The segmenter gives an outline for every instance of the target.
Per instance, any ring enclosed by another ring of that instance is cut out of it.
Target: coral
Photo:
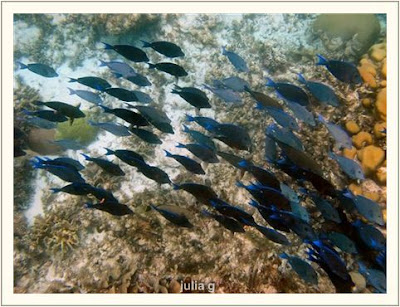
[[[385,157],[385,152],[380,148],[373,145],[370,145],[358,151],[358,157],[361,161],[361,164],[365,172],[369,173],[373,173],[381,164],[384,161]]]
[[[366,59],[362,59],[360,62],[361,66],[358,67],[358,69],[362,78],[364,82],[370,86],[371,88],[375,88],[377,87],[377,83],[375,79],[376,73],[376,69],[374,65],[371,60]]]
[[[377,95],[375,104],[375,108],[377,115],[380,120],[386,121],[386,87],[379,91]]]
[[[357,153],[357,149],[354,147],[350,148],[352,149],[344,148],[343,151],[343,156],[350,159],[354,159],[354,157],[355,157]]]
[[[363,131],[360,132],[352,137],[353,145],[357,148],[359,149],[362,148],[367,145],[371,145],[373,142],[373,140],[371,134],[367,132]]]
[[[78,118],[77,120],[76,118],[71,126],[69,122],[58,123],[55,136],[56,139],[65,139],[74,140],[79,142],[83,145],[87,145],[96,139],[99,128],[95,127],[88,124],[88,120],[85,118]],[[88,116],[87,112],[86,114],[87,118]]]
[[[387,134],[383,133],[384,129],[386,129],[386,123],[384,122],[379,122],[375,124],[373,129],[375,137],[378,139],[381,139],[385,137],[386,135]]]
[[[379,183],[384,185],[386,184],[386,180],[387,176],[386,167],[383,167],[379,168],[376,172],[376,177]]]
[[[362,188],[359,186],[353,183],[351,183],[348,187],[350,190],[354,195],[358,195],[362,194]]]
[[[386,56],[386,43],[379,43],[381,44],[376,44],[371,47],[369,53],[371,58],[376,62],[381,62]],[[385,64],[386,66],[386,61]]]
[[[363,100],[362,98],[362,102],[361,100],[363,106],[366,108],[367,108],[371,107],[372,103],[372,100],[369,98],[364,98]]]
[[[360,130],[360,128],[358,124],[354,121],[350,121],[346,122],[345,126],[347,131],[352,134],[357,134]]]

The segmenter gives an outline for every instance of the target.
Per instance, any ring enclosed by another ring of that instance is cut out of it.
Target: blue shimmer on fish
[[[304,147],[301,141],[290,129],[286,128],[280,128],[275,124],[271,124],[267,126],[266,131],[266,136],[271,138],[275,141],[279,141],[300,151],[304,151]]]
[[[351,137],[347,134],[345,130],[338,125],[332,123],[325,120],[323,116],[319,114],[318,116],[318,120],[327,128],[333,138],[334,138],[339,149],[344,148],[351,149],[352,147],[352,141]]]
[[[177,45],[171,42],[163,41],[147,42],[143,40],[142,39],[143,47],[144,48],[151,48],[161,54],[165,55],[165,56],[170,58],[181,57],[185,56],[185,55],[181,48]]]
[[[242,98],[234,91],[230,89],[213,87],[206,84],[203,84],[204,88],[210,91],[221,99],[225,102],[230,103],[237,105],[242,104]]]
[[[313,115],[312,112],[308,111],[306,107],[303,106],[293,102],[287,101],[287,106],[292,112],[297,119],[313,127],[317,124],[316,123]]]
[[[84,183],[85,181],[77,170],[70,167],[63,166],[59,165],[53,165],[49,164],[41,163],[41,161],[33,161],[33,167],[36,169],[44,169],[63,180],[69,182],[77,182]]]
[[[386,274],[386,249],[379,252],[375,259],[376,264],[381,267],[384,271]]]
[[[137,105],[135,106],[130,106],[133,108],[137,109],[144,118],[152,125],[159,130],[165,133],[174,134],[174,132],[173,128],[170,123],[171,123],[171,121],[168,117],[166,113],[160,110],[150,106],[141,106]]]
[[[250,151],[252,146],[251,138],[246,129],[241,126],[234,124],[226,123],[218,124],[210,124],[206,125],[206,129],[212,134],[212,137],[217,139],[221,141],[230,147],[235,149],[244,150]]]
[[[104,46],[105,45],[104,49],[107,50],[113,50],[117,52],[119,54],[131,61],[136,62],[147,62],[150,60],[149,59],[144,51],[136,47],[129,45],[111,45],[103,42]]]
[[[27,69],[34,73],[42,76],[48,78],[58,77],[58,75],[56,71],[51,67],[47,65],[38,63],[24,64],[21,62],[16,62],[20,65],[20,69]]]
[[[308,212],[307,209],[302,206],[300,202],[290,201],[291,213],[292,211],[293,215],[301,219],[307,223],[310,223],[310,217]]]
[[[79,150],[85,147],[79,142],[75,140],[69,139],[60,139],[62,140],[49,141],[61,147],[65,150]]]
[[[130,76],[132,76],[136,74],[136,72],[132,67],[125,63],[120,61],[111,61],[107,62],[100,60],[100,67],[102,67],[106,66],[114,73],[122,77],[126,78]]]
[[[126,81],[127,80],[133,83],[135,83],[134,84],[142,87],[151,86],[152,84],[148,79],[147,77],[139,73],[134,73],[136,74],[126,77]],[[118,77],[121,75],[116,74],[116,77]]]
[[[305,194],[306,194],[311,197],[311,198],[315,205],[321,213],[324,219],[335,222],[336,223],[341,223],[341,219],[337,210],[336,209],[330,202],[323,198],[319,196],[316,192],[306,191],[305,190]]]
[[[29,111],[25,109],[24,108],[22,112],[26,115],[27,115],[40,118],[46,120],[57,123],[58,122],[63,122],[68,121],[68,118],[62,114],[49,110]]]
[[[173,185],[174,190],[183,190],[191,194],[200,202],[204,204],[209,205],[210,200],[218,198],[217,194],[213,191],[211,187],[204,185],[195,183],[187,182],[188,183],[174,184]]]
[[[76,90],[69,88],[67,89],[71,92],[68,93],[71,95],[76,95],[82,99],[96,105],[102,104],[103,102],[102,98],[97,94],[90,91],[82,90]]]
[[[212,139],[204,134],[198,131],[189,129],[187,126],[183,125],[183,132],[189,134],[190,136],[196,143],[203,144],[211,148],[215,151],[216,150],[216,146]]]
[[[245,231],[243,227],[243,224],[232,218],[222,215],[212,213],[206,210],[201,211],[204,216],[209,217],[214,219],[221,225],[232,232],[233,233],[237,232],[240,233],[244,233]]]
[[[107,200],[103,200],[98,203],[94,204],[89,202],[85,204],[85,208],[92,209],[97,209],[108,213],[115,216],[120,216],[129,215],[133,214],[133,211],[127,206],[118,202],[111,201]]]
[[[211,106],[208,98],[204,92],[194,87],[183,87],[183,88],[176,85],[175,86],[171,93],[176,94],[177,94],[187,102],[198,109],[205,108],[211,108]]]
[[[218,86],[216,87],[221,86],[226,87],[234,91],[239,92],[245,92],[246,90],[246,88],[250,88],[250,86],[248,82],[241,78],[236,76],[232,76],[232,77],[225,78],[219,81],[220,80],[215,80],[214,84]]]
[[[131,134],[129,130],[126,126],[119,124],[111,122],[97,122],[97,123],[90,120],[88,122],[91,126],[98,127],[116,136],[121,137],[126,136],[130,136]]]
[[[73,195],[86,195],[90,194],[92,190],[92,186],[90,184],[78,182],[74,182],[70,184],[61,188],[51,188],[50,190],[54,193],[61,193],[59,192],[67,193]]]
[[[194,155],[201,160],[205,162],[212,163],[217,163],[220,161],[219,160],[215,153],[213,149],[207,146],[206,145],[193,143],[189,144],[184,144],[180,143],[175,147],[180,148],[185,148],[191,152]]]
[[[292,130],[298,131],[300,128],[297,123],[295,118],[294,118],[290,115],[284,111],[276,108],[268,107],[263,107],[264,108],[261,110],[266,110],[271,117],[280,125],[285,128],[288,128]]]
[[[282,253],[278,256],[283,259],[287,259],[293,270],[297,273],[299,277],[308,283],[315,285],[318,285],[318,279],[317,274],[311,265],[305,261],[298,257],[289,255],[285,253]]]
[[[201,126],[205,129],[217,126],[219,123],[215,120],[211,118],[207,117],[197,116],[189,116],[191,115],[186,114],[186,121],[191,122],[195,122]]]
[[[54,122],[38,117],[33,116],[24,119],[25,122],[30,125],[33,126],[40,128],[49,130],[51,129],[55,129],[57,126],[58,125]]]
[[[379,270],[367,268],[365,264],[360,261],[358,264],[359,268],[359,272],[366,278],[367,284],[372,286],[379,293],[386,293],[386,277],[385,273]]]
[[[108,88],[111,88],[111,86],[107,81],[103,79],[98,77],[89,76],[87,77],[83,77],[75,79],[71,77],[69,82],[77,82],[81,84],[92,88],[96,90],[103,91]]]
[[[326,105],[330,105],[336,107],[340,106],[340,102],[333,89],[329,86],[325,84],[320,82],[310,81],[306,80],[302,74],[298,74],[299,83],[300,82],[306,86],[306,87],[315,98],[317,101],[322,103]]]
[[[146,126],[150,125],[146,118],[142,116],[142,115],[132,111],[126,109],[120,108],[111,109],[103,105],[98,105],[105,111],[103,112],[113,114],[116,116],[120,118],[134,126]]]
[[[167,205],[155,206],[151,204],[150,203],[150,207],[161,214],[163,217],[172,223],[176,225],[181,227],[192,228],[193,226],[188,219],[185,214],[185,210],[182,209],[176,206]]]
[[[250,162],[246,160],[241,160],[238,164],[241,168],[247,171],[252,174],[261,185],[266,186],[273,188],[277,190],[280,190],[280,183],[279,181],[273,173],[268,170],[261,167],[257,166]]]
[[[275,213],[275,212],[272,208],[260,205],[259,203],[252,199],[249,203],[249,205],[255,208],[259,211],[260,214],[269,225],[275,229],[278,230],[285,232],[290,233],[290,228],[286,226],[287,225],[283,222],[282,222],[277,219],[269,217]]]
[[[290,83],[280,82],[275,82],[271,79],[266,77],[267,81],[266,86],[268,87],[272,87],[277,92],[280,97],[287,101],[288,101],[299,104],[303,106],[307,106],[309,103],[309,98],[306,92],[301,88],[297,86]]]
[[[87,155],[82,153],[82,155],[87,161],[91,161],[98,165],[100,167],[106,172],[112,175],[117,176],[124,176],[125,174],[121,168],[118,165],[111,162],[107,160],[99,158],[93,158]]]
[[[360,220],[356,220],[352,225],[354,226],[357,232],[358,236],[365,245],[366,246],[370,249],[374,250],[381,251],[386,249],[386,240],[381,231],[374,227],[374,226],[364,223]]]
[[[327,238],[332,244],[336,246],[343,251],[347,253],[353,254],[357,254],[358,253],[356,245],[353,241],[344,234],[343,233],[335,232],[329,232],[319,236],[322,238]]]
[[[134,102],[139,100],[133,91],[121,88],[108,88],[103,91],[110,95],[122,101],[129,102]]]
[[[360,164],[353,160],[345,157],[344,156],[340,156],[332,152],[329,152],[328,155],[329,157],[337,162],[344,173],[345,172],[351,179],[355,179],[364,180],[365,178],[364,173],[362,169]]]
[[[235,167],[239,169],[243,169],[244,171],[245,167],[240,166],[240,162],[245,161],[249,163],[251,163],[250,161],[246,160],[242,157],[234,155],[235,154],[220,151],[216,151],[217,155],[221,157],[230,164]]]
[[[353,199],[356,208],[359,213],[370,222],[375,223],[381,226],[385,225],[383,218],[381,206],[372,200],[361,195],[354,195],[350,193],[346,193],[345,197],[346,196]]]
[[[161,71],[176,77],[177,78],[187,76],[188,74],[182,66],[173,63],[167,62],[160,62],[162,63],[151,64],[153,63],[148,63],[150,69],[156,69],[159,71]]]
[[[162,144],[162,141],[157,135],[150,131],[143,129],[132,127],[131,126],[130,130],[132,133],[147,143],[152,144]]]
[[[362,83],[362,79],[360,74],[356,66],[352,63],[339,60],[328,60],[321,55],[317,54],[318,60],[317,65],[321,65],[325,66],[329,71],[333,75],[339,80],[346,83],[353,84],[358,84]]]
[[[192,159],[185,156],[180,155],[172,154],[166,150],[163,151],[166,153],[166,156],[174,159],[182,165],[189,171],[195,174],[205,174],[205,172],[199,163]]]
[[[131,92],[135,94],[137,100],[135,101],[142,103],[149,103],[153,102],[153,99],[146,93],[141,91],[135,90],[131,90]]]
[[[231,51],[226,50],[226,46],[223,46],[222,49],[222,54],[226,56],[231,63],[235,68],[237,71],[242,72],[249,72],[249,70],[245,61],[242,57],[235,53]]]
[[[243,224],[251,226],[255,226],[257,224],[256,223],[252,215],[247,212],[241,208],[231,205],[228,203],[218,198],[214,198],[216,199],[211,199],[210,202],[211,206],[224,216],[227,216],[235,219]]]
[[[273,229],[260,225],[256,224],[254,227],[261,233],[269,240],[274,242],[275,243],[287,246],[292,244],[289,241],[286,236]]]
[[[243,89],[252,96],[252,98],[256,100],[257,104],[257,109],[261,109],[267,107],[271,107],[279,109],[283,109],[279,102],[271,97],[268,96],[260,92],[254,91],[250,89],[246,84]]]
[[[278,157],[277,147],[276,143],[272,138],[267,135],[265,135],[265,149],[264,156],[266,161],[270,163],[274,163],[277,161]]]
[[[38,157],[35,158],[43,164],[58,165],[68,167],[76,170],[79,171],[83,170],[85,167],[78,161],[68,157],[60,157],[53,159],[46,158],[46,160],[44,160]]]

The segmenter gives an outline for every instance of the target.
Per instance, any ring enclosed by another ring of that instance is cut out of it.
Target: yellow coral
[[[348,188],[349,188],[350,191],[355,195],[361,195],[362,193],[362,188],[359,186],[353,183],[351,183]]]
[[[387,173],[386,172],[386,167],[383,167],[379,168],[376,172],[376,177],[379,182],[379,183],[384,184],[386,184]]]
[[[345,126],[348,132],[352,134],[357,134],[360,130],[360,128],[356,122],[351,120],[351,121],[346,122]]]
[[[382,63],[383,63],[382,66],[381,72],[383,77],[386,79],[386,75],[387,71],[386,68],[387,70],[386,63],[387,62],[386,58],[385,58]]]
[[[365,191],[363,192],[363,196],[365,196],[365,197],[370,199],[376,202],[379,201],[380,197],[379,193],[375,192]]]
[[[376,146],[372,145],[370,145],[358,151],[358,157],[361,161],[361,164],[363,168],[366,173],[371,173],[375,171],[381,164],[384,161],[385,157],[385,152],[380,148]]]
[[[371,58],[377,62],[379,62],[383,60],[386,56],[386,43],[382,43],[374,45],[370,48],[370,54]]]
[[[366,59],[364,59],[360,61],[361,65],[358,69],[362,78],[370,87],[375,88],[377,87],[377,83],[375,79],[376,73],[376,69],[373,63]]]
[[[343,156],[350,159],[354,159],[354,158],[357,153],[357,149],[354,147],[350,148],[352,149],[344,148],[343,151]]]
[[[359,149],[367,145],[373,144],[372,143],[372,137],[370,133],[363,131],[360,132],[352,137],[352,140],[355,147]]]
[[[372,104],[372,102],[370,98],[364,98],[363,100],[362,98],[362,103],[365,108],[369,108]]]
[[[385,137],[387,135],[381,132],[385,129],[386,129],[386,123],[384,122],[379,122],[374,125],[374,134],[376,138],[380,139]]]
[[[376,99],[375,107],[377,114],[379,118],[386,121],[386,107],[387,109],[386,102],[386,88],[382,88],[378,93]]]

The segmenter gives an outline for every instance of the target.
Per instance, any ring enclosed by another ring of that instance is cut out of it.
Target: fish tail
[[[17,62],[20,66],[20,69],[26,69],[29,67],[27,65],[22,63],[22,62],[17,61]]]
[[[259,204],[253,199],[251,199],[248,204],[253,207],[258,208],[259,206]]]
[[[298,81],[301,83],[306,84],[307,82],[303,75],[300,73],[296,75],[298,75]]]
[[[42,163],[39,161],[31,161],[32,165],[34,169],[42,168],[44,167]]]
[[[171,153],[166,150],[164,150],[165,153],[167,157],[171,157],[173,155]]]
[[[178,184],[172,183],[174,191],[175,190],[179,190],[180,188],[180,186]]]
[[[26,109],[22,109],[22,112],[26,115],[31,115],[34,113]]]
[[[119,73],[113,72],[115,73],[113,73],[116,78],[121,78],[123,75]]]
[[[185,148],[186,146],[184,144],[180,143],[179,142],[177,146],[176,144],[176,148]]]
[[[358,263],[359,268],[359,272],[363,275],[365,274],[367,269],[365,265],[360,261]]]
[[[195,121],[195,118],[193,116],[186,114],[186,121],[191,122]]]
[[[188,133],[190,130],[186,125],[183,125],[183,132]]]
[[[52,193],[57,193],[61,192],[61,189],[57,188],[51,188],[50,191],[51,189]]]
[[[151,43],[147,42],[148,41],[141,40],[141,41],[143,44],[143,46],[141,47],[146,48],[151,47]]]
[[[224,55],[226,55],[226,51],[227,53],[226,49],[226,45],[225,45],[221,47],[221,53]]]
[[[327,65],[328,63],[327,59],[322,56],[323,55],[317,54],[318,62],[317,61],[316,65]]]
[[[322,115],[320,114],[318,114],[317,118],[319,122],[320,120],[320,122],[325,124],[326,122],[326,121]]]
[[[276,85],[274,81],[268,77],[266,77],[267,82],[266,85],[268,87],[275,87]]]
[[[102,67],[107,66],[106,62],[101,60],[98,61],[100,61],[100,65],[98,66]]]
[[[114,49],[112,45],[102,42],[104,44],[104,48],[105,50],[109,50]]]
[[[245,160],[241,160],[238,164],[239,166],[244,167],[250,166],[250,163],[249,162]]]
[[[37,159],[37,162],[41,163],[45,162],[45,160],[37,156],[34,157]]]
[[[331,159],[335,159],[335,154],[333,152],[329,151],[328,154],[328,155]]]
[[[154,210],[159,211],[157,207],[151,203],[148,205]]]
[[[283,259],[289,259],[288,253],[287,255],[284,251],[283,253],[279,254],[279,257]]]
[[[106,150],[106,154],[104,155],[113,155],[114,153],[114,151],[108,148],[103,148]]]
[[[34,104],[40,106],[46,105],[45,104],[45,103],[41,101],[34,101]]]
[[[68,78],[71,80],[67,81],[71,83],[72,82],[77,82],[77,79],[72,78]]]
[[[245,91],[249,93],[251,93],[251,89],[246,85],[245,84],[244,89]]]
[[[147,64],[149,65],[149,69],[153,69],[156,68],[156,64],[148,63]]]
[[[99,106],[106,112],[111,110],[111,109],[101,104],[97,105]]]
[[[87,160],[91,160],[91,157],[83,153],[80,154]]]
[[[248,188],[240,181],[236,181],[236,186],[239,187],[244,188]]]
[[[204,209],[200,212],[205,216],[208,217],[213,217],[213,214],[210,212]]]
[[[69,95],[71,95],[75,94],[75,90],[72,89],[68,87],[67,88],[69,91]]]

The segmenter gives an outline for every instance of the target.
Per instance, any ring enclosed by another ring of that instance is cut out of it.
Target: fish
[[[286,236],[273,229],[260,225],[256,224],[255,227],[258,231],[262,233],[267,239],[274,242],[278,244],[284,245],[286,246],[291,245],[290,241],[288,240]]]
[[[359,268],[359,272],[366,278],[367,284],[371,285],[372,287],[380,293],[386,293],[386,275],[382,271],[374,269],[370,269],[365,266],[365,264],[360,261],[358,263]]]
[[[232,76],[232,77],[225,78],[220,81],[220,83],[214,83],[225,87],[237,92],[243,92],[247,90],[245,89],[250,87],[250,86],[248,82],[241,78],[236,76]]]
[[[145,117],[140,114],[137,113],[126,109],[120,108],[111,109],[103,105],[99,105],[104,111],[104,112],[112,114],[120,118],[134,126],[147,126],[150,124],[149,123]]]
[[[329,157],[337,162],[342,170],[352,179],[356,179],[363,180],[365,179],[364,173],[361,167],[361,165],[352,159],[347,158],[343,156],[340,156],[332,152],[329,152],[328,155]]]
[[[85,167],[78,161],[68,157],[59,157],[51,160],[49,159],[42,163],[65,166],[76,169],[78,171],[80,171],[84,169]]]
[[[120,61],[111,61],[107,62],[100,60],[100,67],[102,67],[106,66],[114,73],[125,78],[130,77],[128,76],[133,76],[137,73],[136,72],[132,67],[125,63]]]
[[[136,75],[133,75],[126,77],[126,81],[127,80],[133,83],[135,83],[134,84],[142,87],[151,86],[152,84],[148,79],[147,77],[141,74],[137,73],[134,74]]]
[[[129,60],[137,63],[140,62],[147,62],[150,60],[149,59],[144,51],[136,47],[129,45],[111,45],[103,42],[105,51],[106,50],[113,50],[124,57]]]
[[[276,162],[278,158],[277,147],[276,143],[272,138],[267,135],[265,135],[265,147],[264,156],[266,161],[270,163],[274,163]]]
[[[40,75],[44,77],[50,78],[57,77],[59,76],[55,70],[51,67],[47,65],[39,63],[24,64],[21,62],[16,62],[20,65],[20,69],[27,69],[36,74]]]
[[[137,136],[142,140],[150,144],[162,144],[162,140],[158,138],[158,136],[152,132],[147,130],[133,127],[132,128],[131,126],[130,131]]]
[[[244,233],[245,231],[243,227],[243,224],[232,218],[222,215],[212,213],[204,209],[201,211],[204,216],[209,217],[214,219],[221,225],[232,232],[233,233],[237,232],[240,233]]]
[[[291,256],[285,253],[282,253],[278,256],[283,259],[287,259],[292,268],[296,273],[302,279],[308,283],[314,285],[318,285],[318,278],[317,274],[311,265],[305,261],[300,258],[295,256]]]
[[[353,193],[347,188],[341,190],[337,190],[336,194],[338,194],[336,196],[339,201],[339,206],[347,212],[349,213],[353,213],[356,211],[356,207]]]
[[[326,66],[329,72],[339,80],[345,83],[354,84],[358,84],[362,83],[362,79],[360,74],[356,66],[352,63],[339,60],[328,60],[321,55],[317,54],[318,60],[317,65],[321,65]]]
[[[310,81],[306,80],[302,74],[298,74],[298,78],[299,82],[305,85],[306,87],[315,98],[318,101],[324,104],[329,105],[336,107],[340,106],[340,102],[333,89],[329,86],[325,84],[320,82]]]
[[[350,149],[352,148],[352,141],[351,137],[347,134],[345,130],[338,125],[329,122],[325,120],[325,119],[322,115],[318,114],[318,119],[321,123],[325,125],[332,137],[334,138],[339,149],[345,148]]]
[[[194,160],[184,156],[180,155],[172,154],[166,150],[163,151],[166,153],[166,156],[174,159],[178,162],[185,167],[185,169],[195,174],[201,174],[199,175],[205,174],[205,172],[199,163]]]
[[[138,160],[144,162],[145,162],[144,158],[139,154],[133,151],[129,150],[122,149],[116,150],[112,150],[108,148],[104,148],[106,149],[106,154],[104,155],[114,155],[124,162],[132,166],[137,167],[140,165],[137,161]]]
[[[287,225],[283,222],[282,222],[275,218],[271,218],[270,216],[274,215],[275,211],[268,207],[260,205],[259,203],[252,199],[249,203],[249,205],[257,209],[259,209],[258,210],[260,214],[269,225],[275,229],[278,230],[285,232],[290,233],[290,228],[286,226]]]
[[[203,144],[209,147],[215,151],[216,150],[216,146],[212,139],[204,134],[198,131],[189,129],[187,126],[183,125],[183,132],[184,132],[190,135],[191,138],[195,141],[200,144]]]
[[[226,123],[218,124],[208,124],[206,129],[212,133],[212,137],[217,139],[221,141],[230,147],[235,149],[244,150],[250,151],[252,146],[251,138],[246,129],[241,126],[234,124]]]
[[[188,74],[185,70],[184,68],[179,65],[173,63],[165,62],[160,62],[162,63],[158,63],[154,64],[148,63],[150,69],[156,69],[176,77],[177,78],[187,76]]]
[[[252,97],[252,98],[256,100],[257,104],[257,109],[262,109],[266,107],[272,107],[278,109],[283,109],[280,103],[271,97],[259,92],[251,90],[247,85],[245,87],[244,85],[244,90],[249,93]]]
[[[344,234],[339,232],[327,232],[329,233],[325,233],[321,236],[324,238],[327,238],[331,243],[339,248],[343,251],[347,253],[353,254],[357,254],[358,252],[357,248],[354,242]]]
[[[207,117],[197,116],[189,116],[191,115],[186,114],[186,121],[191,122],[195,122],[205,129],[207,130],[207,128],[214,127],[218,125],[219,123],[215,120],[211,118]]]
[[[375,261],[384,271],[386,274],[386,250],[383,250],[379,252],[375,259]]]
[[[209,203],[211,204],[211,206],[224,216],[227,216],[235,219],[243,224],[251,226],[255,226],[257,224],[256,223],[252,215],[247,212],[241,208],[234,206],[233,206],[226,202],[218,198],[214,198],[216,199],[211,199]]]
[[[280,97],[287,101],[288,101],[299,104],[302,106],[307,106],[309,103],[309,98],[306,92],[301,88],[297,86],[290,83],[280,82],[276,82],[276,83],[271,79],[266,77],[267,81],[266,86],[271,87],[277,92]]]
[[[107,200],[103,200],[98,203],[94,204],[89,202],[85,204],[85,208],[92,209],[97,209],[108,213],[115,216],[120,216],[129,215],[133,214],[133,211],[127,206],[118,202],[111,201]]]
[[[172,121],[168,118],[167,114],[160,110],[150,106],[131,106],[136,109],[137,109],[144,118],[157,129],[165,133],[175,134],[174,133],[173,128],[170,123]]]
[[[176,206],[167,205],[155,206],[152,204],[150,204],[150,207],[154,210],[158,212],[166,219],[176,225],[181,227],[192,228],[193,226],[190,222],[185,214],[185,210],[182,209]]]
[[[191,152],[194,155],[201,160],[205,162],[212,163],[217,163],[220,161],[219,160],[215,153],[213,149],[207,146],[206,145],[193,143],[187,144],[178,143],[177,148],[185,148]]]
[[[70,124],[72,124],[75,118],[83,118],[87,116],[79,109],[79,104],[76,108],[76,106],[69,105],[69,104],[57,101],[41,102],[43,101],[35,101],[35,104],[39,106],[46,106],[69,118],[70,120]]]
[[[92,186],[90,193],[92,195],[101,201],[108,201],[112,203],[119,203],[118,201],[111,192],[106,190],[102,188],[94,187]]]
[[[310,217],[306,208],[303,207],[300,203],[301,202],[291,201],[290,200],[291,211],[293,214],[295,216],[301,219],[307,223],[310,223]],[[283,193],[286,197],[288,196]]]
[[[125,136],[130,136],[131,134],[129,130],[126,126],[119,124],[111,122],[97,122],[97,123],[90,120],[88,122],[90,126],[98,127],[116,136],[122,137]]]
[[[265,132],[267,137],[271,137],[274,141],[278,141],[287,145],[294,148],[299,151],[304,151],[304,146],[301,141],[290,129],[286,128],[280,128],[275,124],[272,124],[268,125]]]
[[[87,86],[96,90],[103,91],[108,88],[111,88],[111,86],[107,81],[103,79],[98,77],[89,76],[87,77],[83,77],[75,79],[76,78],[70,78],[70,81],[68,82],[77,82],[83,85]]]
[[[288,101],[287,104],[288,107],[292,112],[297,119],[311,126],[312,127],[316,126],[316,123],[313,115],[312,112],[308,111],[307,108],[299,104]]]
[[[23,109],[23,113],[26,115],[27,115],[40,118],[46,120],[57,123],[58,122],[64,122],[68,121],[68,118],[62,114],[49,110],[29,111],[25,109]]]
[[[218,198],[217,194],[213,191],[211,187],[204,185],[195,183],[187,182],[188,183],[174,184],[173,185],[173,189],[176,190],[183,190],[193,195],[196,199],[204,204],[209,205],[210,200]]]
[[[306,192],[306,194],[310,196],[316,206],[321,213],[324,218],[324,219],[335,222],[336,223],[341,223],[341,219],[338,212],[334,206],[328,201],[318,195],[317,193],[308,191],[310,192]]]
[[[238,165],[253,175],[261,185],[266,186],[273,188],[277,190],[280,190],[280,183],[273,173],[265,169],[255,165],[247,160],[243,160],[238,163]]]
[[[135,94],[137,101],[141,103],[151,103],[153,100],[148,94],[141,91],[135,90],[131,90],[131,92]]]
[[[386,240],[382,233],[378,229],[371,225],[364,223],[360,220],[356,220],[352,225],[354,226],[357,232],[358,236],[358,237],[367,248],[374,250],[381,251],[386,249]]]
[[[25,122],[30,125],[33,126],[40,128],[49,130],[54,129],[57,127],[57,124],[54,122],[38,117],[32,116],[34,117],[31,117],[25,118]]]
[[[300,200],[296,192],[291,188],[287,185],[278,181],[279,188],[278,186],[277,190],[278,188],[286,198],[291,202],[299,203],[300,201]]]
[[[142,174],[148,178],[153,180],[157,182],[159,184],[171,184],[168,174],[161,169],[155,166],[148,165],[147,163],[141,160],[137,159],[136,160],[136,165],[135,165]]]
[[[230,153],[220,151],[216,151],[217,155],[221,157],[230,164],[235,167],[239,169],[243,169],[246,168],[242,166],[241,167],[240,162],[245,161],[248,163],[252,163],[250,161],[246,160],[243,158]],[[242,164],[243,166],[243,163]]]
[[[110,95],[122,101],[129,102],[134,102],[139,100],[133,91],[121,88],[108,88],[103,91]]]
[[[265,107],[264,110],[266,110],[271,117],[280,125],[285,128],[288,128],[292,130],[297,131],[300,129],[296,121],[297,120],[283,110],[282,110],[270,107]]]
[[[96,105],[102,104],[103,102],[102,98],[97,94],[90,91],[82,90],[76,90],[69,88],[68,88],[70,96],[71,95],[76,95],[82,99],[86,100],[87,101]]]
[[[87,161],[91,161],[98,165],[100,167],[106,172],[112,175],[117,176],[124,176],[125,174],[121,168],[118,165],[111,162],[107,160],[99,158],[93,158],[87,155],[82,153],[82,155]]]
[[[79,150],[83,148],[84,146],[79,142],[75,140],[69,139],[63,139],[59,140],[51,141],[51,143],[53,143],[61,147],[65,150]]]
[[[237,54],[231,51],[226,50],[226,46],[223,46],[222,49],[222,54],[226,56],[231,63],[235,68],[237,71],[242,72],[249,72],[249,68],[248,68],[246,63],[244,59]]]
[[[177,45],[173,43],[165,41],[159,41],[151,42],[143,41],[142,39],[143,47],[146,48],[151,48],[159,53],[164,55],[167,57],[171,58],[180,57],[184,57],[185,55],[181,48]]]
[[[74,182],[70,184],[61,188],[53,188],[49,189],[54,193],[57,193],[62,192],[74,195],[85,195],[90,194],[92,190],[92,186],[90,184],[78,182]]]
[[[177,94],[186,101],[190,104],[198,109],[205,108],[211,108],[211,106],[208,98],[204,92],[194,87],[183,87],[183,88],[176,85],[175,86],[171,93],[176,94]]]
[[[242,104],[242,100],[240,96],[234,91],[230,89],[213,87],[206,84],[203,84],[204,88],[210,91],[224,101],[224,102],[231,103],[236,104],[234,105]]]
[[[25,147],[25,144],[24,143],[26,139],[26,135],[22,130],[15,126],[14,127],[14,150],[13,155],[14,153],[14,158],[24,156],[26,155],[26,152],[24,151]]]
[[[69,167],[58,165],[45,164],[38,161],[36,162],[33,162],[33,167],[36,169],[43,169],[49,172],[63,180],[69,182],[75,182],[84,183],[85,181],[77,170]]]
[[[358,212],[365,218],[369,221],[373,223],[375,223],[381,226],[385,225],[383,218],[381,206],[372,200],[361,195],[353,195],[352,193],[346,192],[345,196],[354,200],[354,204]]]

